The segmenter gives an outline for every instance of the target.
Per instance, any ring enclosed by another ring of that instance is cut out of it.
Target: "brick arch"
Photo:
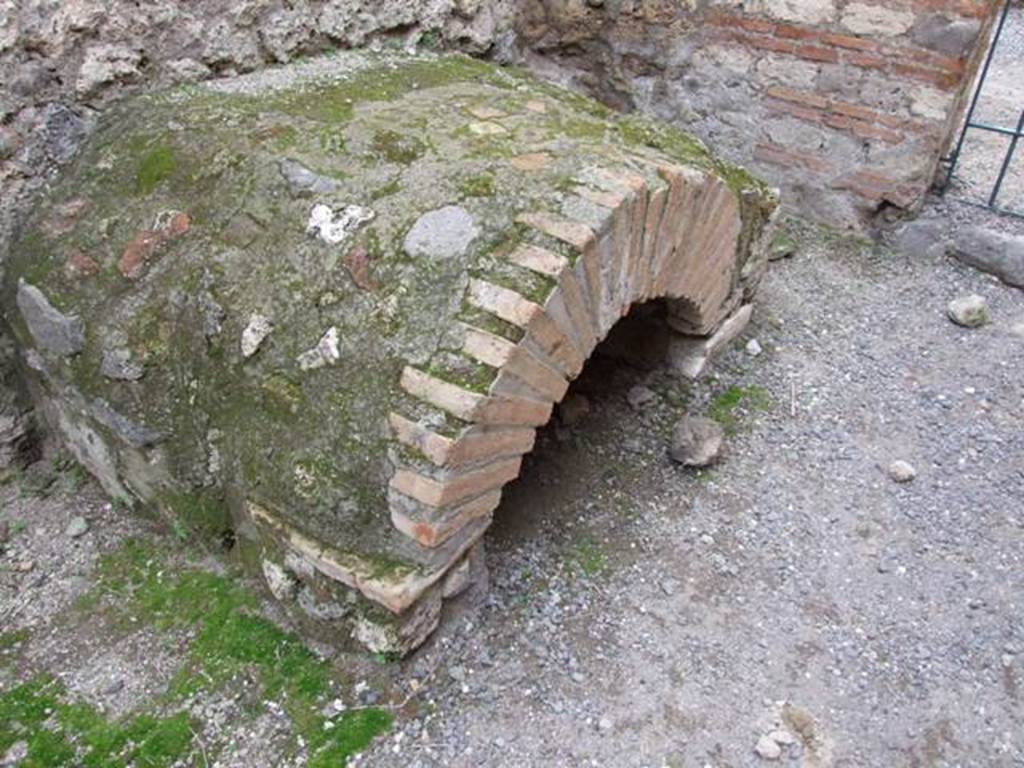
[[[743,298],[737,258],[742,230],[740,199],[720,176],[689,168],[649,164],[640,159],[634,167],[594,167],[581,172],[571,183],[559,211],[535,210],[521,214],[506,244],[497,250],[493,274],[470,276],[463,300],[466,311],[448,335],[447,346],[424,366],[406,366],[401,377],[404,403],[388,417],[396,447],[389,496],[391,521],[419,547],[436,553],[442,573],[484,532],[501,500],[502,488],[519,475],[522,457],[533,448],[536,429],[545,424],[599,342],[634,304],[665,298],[672,324],[688,333],[710,333]]]

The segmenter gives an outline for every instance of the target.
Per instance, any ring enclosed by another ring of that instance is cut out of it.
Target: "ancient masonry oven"
[[[13,253],[5,301],[39,400],[71,449],[114,497],[158,507],[203,533],[230,525],[276,596],[328,632],[349,631],[374,650],[404,652],[418,645],[437,624],[442,602],[468,585],[481,559],[481,537],[534,437],[600,340],[636,303],[665,299],[674,329],[705,338],[749,304],[763,272],[776,195],[744,171],[714,159],[699,142],[654,121],[617,115],[595,103],[517,72],[466,58],[348,54],[198,87],[136,98],[111,110],[76,161],[39,203]]]

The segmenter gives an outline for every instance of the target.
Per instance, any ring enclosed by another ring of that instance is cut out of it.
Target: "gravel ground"
[[[941,256],[899,253],[818,230],[807,230],[796,255],[772,265],[746,336],[716,364],[714,377],[688,387],[662,370],[598,356],[574,388],[591,406],[582,421],[546,428],[521,480],[511,487],[487,541],[491,588],[482,607],[454,606],[440,632],[418,653],[399,664],[379,665],[363,656],[317,648],[339,671],[338,694],[345,702],[380,703],[397,715],[393,729],[353,763],[362,766],[956,766],[1024,766],[1024,351],[1024,294]],[[58,481],[44,500],[26,497],[20,484],[0,488],[0,518],[12,529],[0,561],[0,616],[4,629],[28,629],[31,637],[13,670],[0,664],[0,689],[43,668],[57,675],[72,694],[120,718],[156,699],[179,665],[187,638],[142,627],[112,644],[102,631],[62,632],[61,613],[89,588],[94,560],[129,536],[170,540],[152,526],[108,505],[91,486]],[[194,751],[191,765],[254,766],[301,765],[287,721],[273,702],[253,707],[243,685],[195,695],[190,710],[205,744],[221,744],[215,760]],[[673,423],[685,411],[714,415],[729,431],[727,455],[714,469],[694,473],[670,464],[665,449]],[[988,298],[993,323],[976,331],[955,326],[945,316],[948,300],[972,292]],[[895,483],[886,470],[895,459],[910,462],[918,475],[909,483]],[[627,404],[627,392],[646,385],[656,396],[638,409]],[[67,532],[74,516],[86,517],[88,532],[72,539]],[[633,351],[656,350],[658,339],[645,332]],[[975,210],[947,204],[941,215],[968,217]],[[751,337],[764,349],[755,357],[743,349]]]
[[[809,766],[1018,766],[1024,764],[1021,688],[1024,656],[1024,294],[949,261],[853,247],[825,237],[774,267],[762,290],[751,330],[766,351],[753,358],[740,345],[717,364],[718,378],[681,394],[691,411],[721,410],[720,392],[743,390],[726,461],[712,471],[697,476],[672,466],[664,457],[664,424],[674,418],[680,392],[660,374],[619,369],[582,382],[593,412],[568,435],[549,433],[504,505],[489,544],[493,591],[482,614],[453,619],[446,632],[406,666],[415,673],[433,670],[449,684],[431,692],[436,709],[405,724],[360,764],[402,766],[738,766],[768,764],[754,749],[772,731],[779,764]],[[953,325],[944,315],[948,300],[974,291],[989,298],[994,323],[974,332]],[[655,404],[637,414],[624,401],[629,387],[645,382],[660,395]],[[917,468],[916,480],[898,485],[887,476],[887,466],[900,458]]]

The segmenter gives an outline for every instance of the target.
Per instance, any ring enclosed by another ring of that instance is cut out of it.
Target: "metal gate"
[[[1008,138],[1008,144],[997,174],[989,193],[984,201],[974,200],[963,200],[971,204],[982,205],[1000,213],[1024,218],[1024,208],[1008,207],[1000,204],[1000,194],[1013,162],[1015,153],[1024,135],[1024,106],[1021,110],[1015,125],[997,125],[975,120],[981,94],[1006,27],[1014,0],[1006,0],[995,27],[995,33],[987,53],[954,150],[941,161],[949,166],[945,180],[940,189],[940,194],[944,195],[956,178],[957,167],[963,155],[965,140],[970,130],[991,132]]]

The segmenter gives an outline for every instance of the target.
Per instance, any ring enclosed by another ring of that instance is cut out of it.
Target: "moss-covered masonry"
[[[761,234],[775,206],[773,195],[743,171],[717,162],[698,142],[662,125],[616,116],[597,104],[508,69],[461,57],[343,54],[224,82],[132,99],[109,111],[85,150],[42,200],[14,250],[3,301],[50,413],[81,460],[115,496],[157,506],[200,534],[235,529],[261,546],[265,572],[291,597],[304,578],[352,586],[400,620],[440,602],[441,578],[477,541],[534,434],[596,343],[633,303],[664,296],[674,301],[674,323],[692,333],[708,333],[735,307],[750,300],[764,264]],[[433,607],[414,633],[387,635],[404,650],[437,622]],[[384,637],[364,624],[377,610],[370,605],[336,612],[363,621],[362,637]]]

